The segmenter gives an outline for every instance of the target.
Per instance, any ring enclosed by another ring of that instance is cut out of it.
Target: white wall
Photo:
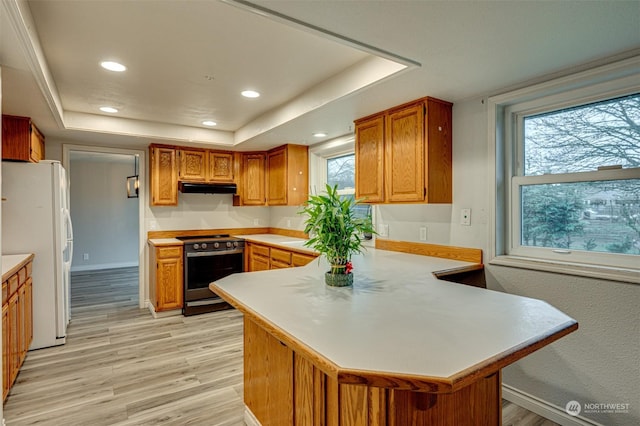
[[[76,159],[72,157],[70,171],[70,196],[72,221],[74,228],[74,251],[71,271],[102,269],[133,266],[138,266],[138,200],[134,198],[127,198],[125,183],[126,177],[133,174],[133,156],[126,163],[98,157]],[[88,260],[83,259],[83,254],[88,254]]]
[[[231,194],[185,194],[179,193],[177,207],[148,207],[145,216],[147,230],[187,230],[225,228],[237,228],[268,227],[270,222],[269,207],[233,207]]]

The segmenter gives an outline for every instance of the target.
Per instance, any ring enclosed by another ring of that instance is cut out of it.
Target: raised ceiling
[[[640,7],[637,1],[595,2],[569,1],[494,2],[476,1],[342,1],[263,1],[259,2],[183,0],[125,1],[5,0],[1,9],[2,37],[1,51],[4,113],[32,116],[48,137],[104,145],[143,145],[152,141],[221,146],[236,149],[259,149],[286,143],[312,144],[319,141],[310,135],[318,130],[328,133],[326,140],[349,133],[354,119],[402,102],[428,95],[454,101],[491,94],[498,90],[615,55],[630,56],[640,47]],[[115,74],[99,68],[100,60],[116,60],[128,66],[126,73]],[[263,93],[258,99],[245,99],[238,94],[247,87]],[[102,105],[113,105],[120,111],[112,116],[97,110]],[[219,124],[211,130],[200,123],[209,118]]]

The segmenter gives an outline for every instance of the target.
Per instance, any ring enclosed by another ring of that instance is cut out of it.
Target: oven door
[[[185,253],[184,288],[184,297],[185,307],[225,302],[209,289],[209,284],[233,273],[243,272],[243,266],[244,262],[243,249],[223,251]]]

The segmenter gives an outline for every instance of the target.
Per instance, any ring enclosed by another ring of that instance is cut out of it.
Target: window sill
[[[623,282],[636,284],[640,284],[640,270],[634,269],[617,268],[593,264],[584,264],[553,261],[506,255],[504,256],[499,256],[490,261],[488,264],[524,269],[548,272],[569,275]]]

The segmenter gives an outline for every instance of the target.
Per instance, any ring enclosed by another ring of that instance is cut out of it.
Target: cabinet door
[[[365,202],[384,202],[384,196],[383,178],[384,144],[384,115],[381,115],[356,124],[355,153],[355,158],[356,198],[361,199]]]
[[[244,325],[244,402],[262,425],[267,426],[278,426],[293,425],[293,414],[294,410],[293,401],[293,351],[245,316]]]
[[[36,127],[35,125],[31,124],[30,147],[30,160],[33,162],[38,162],[45,158],[45,154],[44,137]]]
[[[151,162],[150,168],[151,186],[151,206],[176,206],[178,202],[177,186],[178,180],[177,171],[176,150],[172,147],[150,146]]]
[[[429,99],[426,104],[425,123],[425,142],[427,163],[426,167],[425,184],[427,191],[425,202],[433,203],[452,203],[452,105],[447,102],[433,99]]]
[[[28,327],[27,321],[26,290],[26,285],[22,285],[18,291],[18,331],[19,335],[18,360],[18,366],[21,366],[26,356],[28,335],[27,327]]]
[[[156,286],[156,311],[160,311],[183,308],[183,262],[182,257],[170,258],[162,258],[159,254],[157,259]]]
[[[209,181],[232,182],[234,177],[233,174],[233,154],[228,152],[208,151],[208,173],[207,177]]]
[[[25,333],[26,349],[27,352],[33,339],[33,287],[32,278],[28,278],[28,279],[25,285],[25,326]]]
[[[390,202],[408,202],[423,201],[425,196],[424,175],[424,105],[420,103],[394,111],[387,115],[385,145],[385,179],[386,199]]]
[[[242,204],[247,205],[265,205],[265,154],[261,153],[252,153],[243,155],[243,173]]]
[[[10,386],[11,369],[10,368],[11,364],[10,359],[10,353],[9,349],[11,340],[10,333],[9,310],[8,302],[2,305],[2,338],[3,336],[2,345],[2,362],[3,396],[3,401],[6,399]]]
[[[316,256],[304,254],[293,252],[291,258],[292,256],[292,260],[291,262],[293,267],[305,266],[306,265],[312,261],[316,259]]]
[[[8,383],[13,384],[19,368],[19,350],[20,346],[19,331],[19,310],[18,306],[19,304],[17,291],[9,300],[8,304],[9,340],[8,348],[9,354],[9,368],[10,374]]]
[[[268,152],[267,169],[267,205],[287,205],[287,150],[283,146],[283,148]]]
[[[202,182],[206,180],[207,163],[207,152],[203,150],[194,150],[180,149],[179,152],[180,162],[179,175],[179,179],[183,181],[189,181]]]

